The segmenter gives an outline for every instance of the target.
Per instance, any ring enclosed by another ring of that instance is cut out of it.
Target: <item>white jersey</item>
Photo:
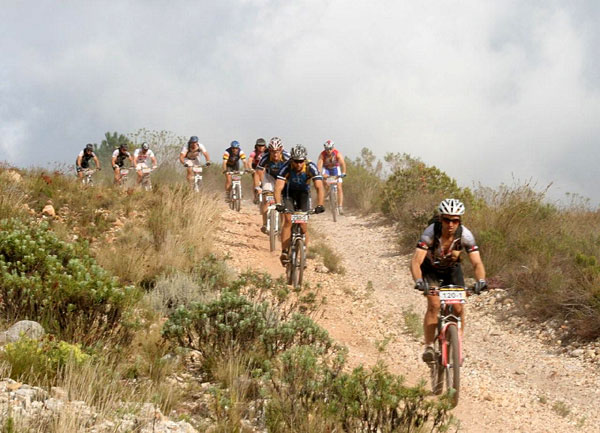
[[[136,149],[134,153],[134,158],[135,164],[144,163],[145,163],[147,159],[152,158],[154,158],[154,154],[152,150],[148,149],[148,151],[144,154],[142,153],[142,149]]]
[[[189,146],[188,144],[184,144],[182,148],[180,153],[183,155],[185,159],[191,160],[195,160],[199,157],[200,153],[206,153],[207,151],[204,145],[199,143],[198,142],[198,147],[197,149],[193,151],[189,150]]]

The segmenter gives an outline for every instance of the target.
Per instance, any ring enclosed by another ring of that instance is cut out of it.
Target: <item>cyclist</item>
[[[152,163],[152,169],[157,169],[157,160],[152,150],[150,150],[147,142],[143,142],[140,148],[136,149],[133,157],[135,166],[137,173],[137,184],[140,185],[143,177],[142,169],[148,166],[147,161],[148,157]]]
[[[82,151],[80,151],[76,159],[76,168],[77,176],[81,179],[83,179],[83,170],[89,168],[89,161],[93,160],[95,164],[97,170],[101,169],[99,161],[93,150],[94,150],[94,146],[89,142]]]
[[[241,147],[238,141],[234,140],[226,150],[223,155],[223,172],[225,175],[225,187],[226,201],[229,201],[232,183],[231,173],[234,171],[250,170],[246,156]]]
[[[445,199],[438,205],[439,221],[435,221],[428,226],[421,236],[411,262],[411,271],[415,284],[415,289],[422,290],[427,296],[427,309],[424,319],[424,326],[425,348],[422,358],[425,362],[433,362],[435,357],[433,346],[438,313],[440,309],[440,301],[438,296],[434,296],[429,293],[429,286],[452,285],[464,286],[464,278],[460,262],[461,248],[466,251],[473,267],[477,282],[475,286],[475,293],[479,293],[487,288],[485,269],[480,256],[479,249],[470,230],[463,226],[461,220],[465,210],[464,204],[456,199]],[[464,311],[461,304],[454,304],[455,310],[460,315],[462,323],[461,334],[465,325],[464,316]]]
[[[260,160],[266,149],[266,141],[262,138],[258,138],[255,145],[254,150],[250,155],[249,159],[251,163],[251,168],[255,170],[256,169]],[[257,184],[256,178],[257,180],[258,173],[255,171],[253,178],[255,186],[254,193],[254,204],[258,203],[258,197],[259,189],[256,188]]]
[[[184,144],[179,155],[179,161],[187,170],[187,181],[193,188],[194,178],[194,174],[192,169],[194,165],[200,166],[200,152],[204,156],[207,166],[211,164],[209,155],[204,145],[199,143],[197,136],[191,136],[187,144]]]
[[[130,162],[130,165],[133,166],[134,164],[133,156],[128,152],[127,144],[123,143],[112,153],[111,164],[114,171],[114,181],[115,185],[119,185],[121,182],[121,169],[124,166],[124,162],[127,158]]]
[[[289,160],[290,155],[287,151],[283,150],[283,145],[281,139],[277,137],[273,137],[269,142],[268,149],[262,156],[256,167],[254,178],[255,192],[259,194],[264,191],[270,192],[274,192],[275,183],[279,171],[285,162]],[[267,203],[261,203],[260,211],[263,221],[261,231],[266,234],[267,230],[266,224],[267,218]]]
[[[343,156],[340,151],[334,148],[334,140],[327,140],[324,144],[324,149],[319,156],[317,164],[318,169],[322,172],[324,179],[330,176],[337,176],[346,177],[346,164]],[[338,206],[339,214],[343,216],[343,200],[342,179],[338,177]],[[326,195],[328,195],[328,187],[326,183]]]
[[[299,144],[291,149],[291,159],[286,162],[281,168],[277,176],[274,195],[277,203],[277,210],[281,212],[282,210],[309,211],[310,195],[310,181],[313,181],[317,194],[317,205],[315,208],[315,213],[320,213],[324,212],[323,202],[324,200],[324,190],[322,182],[322,176],[313,162],[307,160],[307,152],[305,147]],[[291,214],[285,214],[282,230],[282,253],[279,259],[284,267],[288,261],[287,251],[291,240]],[[305,226],[302,227],[306,237],[305,245],[308,245],[308,234]]]

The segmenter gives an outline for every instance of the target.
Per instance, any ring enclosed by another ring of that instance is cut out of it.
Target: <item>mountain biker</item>
[[[193,188],[194,178],[193,165],[201,166],[200,157],[200,152],[204,157],[208,167],[211,163],[209,155],[204,145],[199,143],[197,136],[191,136],[187,144],[184,144],[179,155],[179,161],[187,170],[187,181]]]
[[[433,362],[435,357],[433,345],[440,305],[439,297],[429,294],[429,286],[454,285],[465,286],[464,278],[460,262],[461,248],[466,251],[472,265],[477,282],[475,286],[475,293],[479,293],[487,288],[485,269],[480,256],[479,249],[470,230],[463,226],[461,220],[465,210],[464,204],[456,199],[445,199],[438,205],[439,219],[428,226],[422,234],[415,251],[411,263],[411,271],[415,284],[415,289],[422,290],[427,297],[427,309],[424,319],[424,326],[425,348],[422,358],[425,362]],[[461,334],[465,329],[464,312],[462,304],[454,304],[455,311],[459,314],[462,322]]]
[[[334,148],[334,140],[327,140],[324,144],[324,149],[319,156],[317,164],[318,169],[321,171],[324,179],[330,176],[337,176],[346,177],[346,164],[343,156],[340,151]],[[343,198],[342,179],[338,177],[338,206],[339,214],[343,216]],[[326,191],[326,195],[328,194],[329,188],[325,182]]]
[[[223,172],[225,175],[225,188],[226,200],[228,201],[230,198],[232,183],[232,178],[231,173],[234,171],[250,170],[246,156],[241,147],[238,141],[234,140],[226,150],[223,155]]]
[[[290,158],[281,168],[277,176],[274,193],[278,211],[290,210],[297,211],[308,211],[310,200],[310,181],[313,181],[317,194],[317,205],[315,208],[315,213],[320,213],[324,212],[323,201],[324,203],[324,190],[322,180],[322,176],[313,162],[307,160],[307,152],[305,147],[299,144],[292,148]],[[285,214],[282,230],[282,252],[280,259],[283,266],[285,266],[288,260],[288,256],[287,251],[291,241],[291,214]],[[305,224],[302,229],[306,237],[305,245],[308,245],[308,235]]]
[[[148,157],[152,163],[152,169],[157,169],[157,160],[152,150],[150,150],[147,142],[143,142],[140,148],[136,149],[133,157],[135,166],[137,173],[137,185],[141,184],[143,176],[142,169],[148,167],[147,161]]]
[[[252,169],[256,170],[258,164],[262,156],[265,152],[266,148],[266,141],[262,138],[258,138],[255,145],[254,150],[249,156],[249,161],[250,159]],[[258,203],[258,189],[255,187],[254,190],[254,204]],[[257,185],[256,180],[257,174],[255,170],[255,173],[253,177],[255,185]]]
[[[269,142],[268,149],[262,156],[256,167],[254,178],[255,192],[259,194],[264,191],[269,192],[274,192],[275,183],[279,171],[286,161],[290,159],[290,154],[283,149],[283,145],[281,139],[277,137],[273,137]],[[262,233],[267,233],[266,220],[267,222],[267,202],[261,203],[260,212],[262,216],[263,222],[261,229]]]
[[[114,151],[112,155],[111,162],[114,172],[114,181],[115,185],[119,185],[121,182],[121,169],[124,165],[124,162],[127,158],[130,162],[130,165],[133,166],[134,164],[133,156],[128,152],[127,144],[123,143]]]
[[[99,161],[97,157],[93,151],[94,149],[93,145],[89,142],[82,151],[80,151],[76,159],[76,168],[77,176],[81,179],[83,179],[83,170],[89,168],[89,161],[93,160],[95,164],[97,170],[101,169]]]

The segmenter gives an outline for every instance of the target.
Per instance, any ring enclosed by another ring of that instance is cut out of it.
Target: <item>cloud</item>
[[[234,138],[249,144],[258,137],[282,136],[287,144],[303,143],[315,154],[325,139],[332,137],[349,156],[357,155],[362,147],[370,147],[380,156],[387,152],[407,152],[441,168],[465,185],[480,181],[487,185],[511,181],[512,175],[547,182],[600,200],[593,181],[600,109],[598,61],[595,52],[600,33],[595,24],[600,14],[595,2],[454,2],[436,1],[423,3],[388,1],[382,2],[232,0],[220,2],[92,2],[42,3],[33,11],[18,2],[5,7],[6,24],[0,34],[0,47],[9,61],[0,68],[4,84],[0,89],[0,140],[1,158],[19,164],[57,159],[70,162],[81,146],[90,141],[100,141],[105,131],[132,132],[142,127],[198,136],[216,153]]]

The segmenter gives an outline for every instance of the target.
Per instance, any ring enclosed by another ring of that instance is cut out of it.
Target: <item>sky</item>
[[[180,136],[197,135],[215,160],[234,138],[250,151],[257,137],[281,136],[287,147],[302,142],[315,159],[325,140],[332,139],[345,156],[355,158],[365,146],[381,157],[388,152],[405,152],[445,171],[463,186],[510,184],[527,181],[543,187],[552,182],[551,195],[557,198],[567,193],[579,194],[599,204],[598,172],[600,125],[600,2],[579,0],[432,0],[425,2],[398,0],[240,0],[34,1],[0,0],[0,160],[17,166],[44,165],[55,162],[71,162],[87,142],[99,143],[107,130],[130,134],[141,128],[171,131]]]

